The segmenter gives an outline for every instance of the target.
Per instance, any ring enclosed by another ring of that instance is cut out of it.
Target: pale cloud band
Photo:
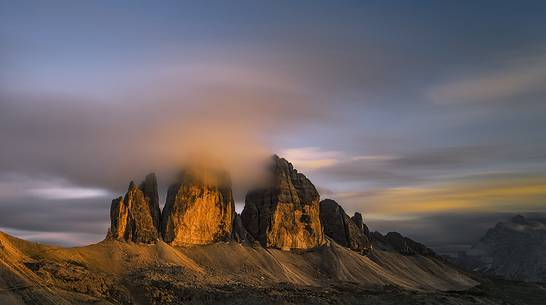
[[[516,98],[538,92],[544,92],[546,89],[546,55],[537,57],[512,59],[511,61],[489,71],[475,73],[478,75],[470,75],[465,78],[450,82],[430,88],[426,94],[427,97],[439,104],[483,102],[504,102],[508,99]]]

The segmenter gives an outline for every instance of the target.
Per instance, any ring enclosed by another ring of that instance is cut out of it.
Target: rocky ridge
[[[437,257],[437,254],[431,249],[422,244],[402,235],[397,232],[390,232],[384,235],[379,232],[375,231],[370,234],[370,238],[375,246],[380,249],[386,251],[391,251],[399,253],[408,256],[419,255]]]
[[[250,245],[257,242],[266,248],[310,250],[325,246],[327,236],[337,243],[365,256],[374,246],[386,251],[392,251],[405,255],[424,255],[435,256],[434,252],[423,245],[392,231],[384,236],[378,232],[370,232],[363,220],[362,215],[357,212],[350,218],[338,203],[330,199],[321,200],[316,189],[309,179],[299,172],[286,160],[275,155],[271,159],[269,170],[270,180],[266,187],[252,190],[246,196],[244,210],[240,216],[235,212],[230,177],[226,171],[201,165],[186,168],[180,174],[178,180],[169,187],[164,210],[160,211],[157,179],[154,174],[149,174],[138,187],[132,181],[125,196],[113,200],[111,208],[111,226],[108,236],[113,239],[141,243],[153,243],[162,240],[174,246],[201,245],[231,240]]]
[[[320,200],[320,219],[324,229],[324,233],[330,237],[339,244],[352,250],[362,254],[367,254],[371,249],[372,245],[367,235],[367,229],[363,223],[361,214],[357,213],[351,218],[346,214],[344,210],[336,201],[329,199]],[[353,221],[355,218],[357,222]]]

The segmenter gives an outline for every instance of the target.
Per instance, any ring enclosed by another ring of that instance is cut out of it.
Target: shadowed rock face
[[[242,222],[241,217],[240,215],[236,213],[233,219],[233,223],[232,234],[231,239],[240,243],[251,244],[255,241],[252,235],[247,231]]]
[[[297,172],[289,162],[277,156],[272,156],[271,173],[271,179],[269,185],[265,188],[253,190],[248,193],[245,200],[245,207],[241,215],[243,224],[250,234],[264,246],[286,250],[293,249],[310,249],[318,247],[324,243],[323,231],[319,216],[319,206],[320,196],[311,182],[302,174]]]
[[[231,238],[233,218],[235,213],[230,178],[226,172],[207,168],[188,168],[182,173],[178,182],[171,185],[168,190],[167,199],[162,215],[162,234],[164,241],[173,245],[195,245],[206,244]]]
[[[324,233],[339,244],[362,254],[366,254],[371,248],[371,244],[368,238],[364,233],[362,228],[363,224],[361,214],[360,217],[360,227],[349,217],[338,203],[330,199],[325,199],[320,202],[320,219],[324,229]]]
[[[149,174],[139,188],[131,181],[127,192],[124,197],[120,197],[112,201],[110,214],[111,220],[110,236],[115,239],[143,243],[152,243],[160,239],[159,228],[160,221],[159,216],[159,208],[157,192],[157,182],[154,174]]]
[[[152,173],[146,176],[144,181],[141,183],[139,188],[142,190],[151,210],[154,223],[154,225],[157,229],[159,233],[161,226],[160,222],[161,220],[161,212],[159,202],[158,185],[156,175]]]

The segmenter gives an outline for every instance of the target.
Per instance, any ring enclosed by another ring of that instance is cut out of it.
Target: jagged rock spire
[[[129,185],[128,190],[124,197],[117,198],[112,201],[110,214],[111,218],[111,226],[109,234],[111,238],[120,240],[144,243],[151,243],[155,242],[160,238],[159,229],[160,220],[158,214],[159,209],[157,193],[157,183],[154,174],[149,174],[144,181],[138,188],[132,180]]]
[[[324,237],[319,215],[319,206],[320,196],[313,184],[302,174],[297,172],[287,160],[274,155],[270,166],[271,180],[267,187],[250,191],[246,196],[244,209],[241,215],[243,224],[250,234],[263,245],[267,247],[279,248],[284,250],[295,249],[309,249],[316,248],[324,243]]]
[[[161,225],[160,226],[161,218],[161,212],[159,204],[159,200],[158,187],[157,179],[155,173],[151,173],[146,176],[144,181],[141,183],[139,188],[143,191],[145,198],[147,199],[154,223],[154,227],[156,227],[159,233]]]

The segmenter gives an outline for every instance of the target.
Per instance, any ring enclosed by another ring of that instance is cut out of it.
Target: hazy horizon
[[[102,240],[108,228],[110,201],[124,193],[130,180],[140,181],[147,172],[157,172],[163,197],[173,174],[193,154],[212,156],[233,172],[237,210],[242,210],[244,194],[264,159],[273,153],[285,158],[314,183],[323,198],[335,199],[351,214],[360,210],[372,230],[400,232],[438,249],[465,247],[480,237],[489,226],[517,214],[546,213],[546,2],[524,1],[518,3],[421,1],[413,4],[406,1],[377,2],[367,1],[302,1],[271,4],[248,1],[221,1],[210,3],[183,1],[146,2],[0,1],[0,225],[1,230],[25,239],[65,245],[81,245]]]

